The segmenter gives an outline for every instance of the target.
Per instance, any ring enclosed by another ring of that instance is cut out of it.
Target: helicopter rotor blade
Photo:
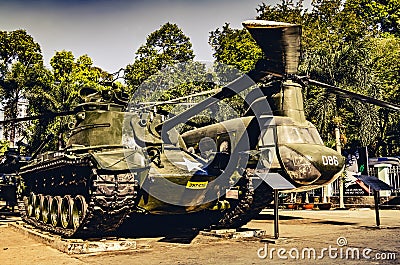
[[[266,60],[260,59],[256,64],[255,68],[247,73],[236,79],[229,84],[222,88],[220,91],[198,103],[192,107],[181,113],[169,119],[157,126],[157,130],[161,130],[161,126],[165,131],[168,131],[177,125],[185,122],[191,118],[199,113],[215,104],[224,99],[232,97],[236,95],[260,81],[269,75],[267,69],[269,69],[269,65]]]
[[[331,85],[314,80],[310,79],[307,80],[309,84],[322,87],[326,89],[328,93],[334,94],[344,98],[349,98],[359,100],[359,101],[369,103],[378,106],[390,109],[397,111],[400,111],[400,105],[395,104],[380,100],[367,96],[353,92],[344,89]]]
[[[303,76],[292,75],[291,77],[297,82],[304,86],[307,84],[312,85],[318,86],[323,88],[329,93],[337,95],[343,98],[348,98],[357,100],[378,106],[397,111],[400,111],[400,105],[381,100],[371,97],[343,89],[339,87],[331,85],[311,79],[307,77]],[[267,73],[273,77],[282,78],[286,78],[284,74],[282,74],[267,70]]]
[[[217,88],[219,89],[214,89],[201,92],[186,96],[181,97],[166,101],[154,101],[139,103],[139,105],[153,105],[157,106],[159,105],[174,104],[178,104],[180,103],[176,101],[179,101],[195,97],[210,94],[215,93],[221,91],[221,89]]]
[[[297,74],[300,57],[301,26],[299,25],[273,21],[259,20],[248,20],[241,23],[249,32],[263,52],[265,57],[268,61],[274,71],[287,74]]]
[[[257,61],[255,68],[232,82],[226,86],[222,88],[222,90],[200,102],[187,110],[167,120],[158,126],[157,129],[161,129],[162,126],[165,131],[168,131],[177,125],[184,122],[223,99],[232,97],[270,75],[270,72],[275,72],[287,74],[296,74],[299,63],[300,51],[301,25],[261,20],[249,20],[242,23],[252,36],[264,52],[265,58]]]
[[[168,116],[174,116],[176,115],[172,113],[164,110],[159,109],[161,110],[157,110],[157,113],[162,114]],[[185,122],[185,124],[190,126],[193,127],[198,127],[200,126],[196,123],[192,121],[189,120]]]

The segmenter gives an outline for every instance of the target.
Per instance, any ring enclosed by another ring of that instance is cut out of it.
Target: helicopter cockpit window
[[[316,129],[311,127],[307,128],[294,126],[278,126],[279,143],[281,144],[288,143],[301,143],[318,144],[322,144],[322,141]]]
[[[322,144],[323,146],[323,142],[316,128],[307,128],[308,132],[309,130],[310,135],[313,139],[314,143]]]

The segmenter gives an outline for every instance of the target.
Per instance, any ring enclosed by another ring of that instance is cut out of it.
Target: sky
[[[29,1],[19,0],[0,0],[0,30],[5,31],[24,29],[40,44],[46,67],[49,66],[50,58],[58,51],[65,50],[73,52],[75,58],[85,54],[91,57],[95,65],[111,73],[115,72],[133,62],[135,51],[144,44],[148,35],[167,22],[176,23],[190,39],[196,56],[195,59],[201,61],[212,61],[212,50],[208,43],[209,32],[222,27],[227,21],[233,28],[242,28],[241,22],[248,19],[254,19],[257,14],[255,9],[263,2],[273,5],[280,0],[155,0],[151,1],[141,0],[33,0]]]

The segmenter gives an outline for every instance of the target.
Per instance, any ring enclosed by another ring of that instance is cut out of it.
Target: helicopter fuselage
[[[207,141],[214,141],[214,152],[223,152],[224,147],[230,154],[237,152],[247,152],[249,156],[246,167],[255,169],[257,171],[265,171],[278,173],[288,180],[299,190],[313,189],[332,182],[340,175],[344,168],[344,158],[337,151],[325,146],[315,126],[305,119],[301,86],[290,79],[281,84],[277,92],[269,94],[273,89],[269,87],[264,88],[264,95],[253,98],[255,93],[251,94],[246,101],[251,103],[247,116],[241,117],[189,131],[181,135],[186,145],[197,153],[201,153],[200,145],[206,137],[211,139]]]

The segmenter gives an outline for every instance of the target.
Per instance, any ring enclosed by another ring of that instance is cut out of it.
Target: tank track
[[[76,237],[83,238],[104,236],[109,234],[117,229],[126,217],[131,213],[135,211],[136,205],[135,200],[137,196],[138,184],[134,174],[130,172],[126,172],[122,174],[116,174],[112,172],[105,172],[99,173],[90,160],[87,158],[71,160],[67,158],[63,158],[36,166],[34,170],[23,172],[23,174],[36,173],[45,171],[48,176],[51,172],[55,174],[59,173],[61,169],[65,172],[68,166],[82,169],[81,172],[90,172],[89,176],[84,176],[79,180],[59,185],[60,189],[67,192],[71,190],[70,194],[65,193],[64,196],[71,196],[84,198],[83,207],[79,224],[73,225],[71,219],[73,218],[71,212],[69,224],[67,227],[54,226],[50,221],[43,223],[43,212],[37,217],[33,214],[29,215],[29,197],[25,196],[19,199],[18,204],[22,219],[26,222],[42,230],[60,235],[67,238]],[[44,196],[48,195],[52,196],[52,201],[57,196],[63,194],[44,194],[45,187],[37,184],[32,189],[30,196]],[[74,177],[73,173],[70,169],[71,179]],[[82,186],[87,186],[83,190]]]
[[[227,210],[221,213],[224,215],[217,220],[209,227],[213,229],[234,228],[239,228],[249,222],[253,219],[267,206],[272,202],[273,196],[272,189],[263,181],[258,187],[254,188],[252,183],[253,171],[255,171],[251,169],[247,169],[243,174],[240,185],[240,189],[242,192],[239,202],[234,206]]]

